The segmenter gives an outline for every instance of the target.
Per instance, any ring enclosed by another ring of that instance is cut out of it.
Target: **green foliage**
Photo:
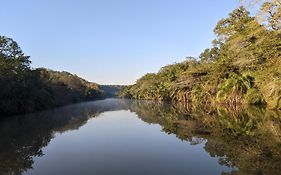
[[[236,104],[242,101],[243,95],[247,93],[249,89],[251,89],[253,86],[253,82],[254,78],[250,76],[245,76],[233,73],[231,73],[228,78],[223,81],[218,87],[217,98],[216,98],[218,102],[232,104]]]
[[[267,21],[267,23],[266,25],[273,30],[280,30],[281,28],[281,2],[277,0],[273,1],[265,2],[261,7],[261,12],[264,12],[259,14]]]
[[[214,47],[210,49],[205,49],[203,53],[201,53],[199,57],[202,62],[213,62],[217,61],[217,60],[219,57],[219,49],[218,47]]]
[[[148,73],[138,80],[134,86],[129,86],[124,88],[119,92],[119,96],[123,97],[127,97],[139,99],[146,99],[162,101],[165,100],[170,100],[173,98],[172,94],[173,86],[175,85],[176,81],[182,74],[184,72],[190,67],[191,67],[197,64],[197,61],[193,58],[188,58],[185,62],[173,64],[174,65],[169,65],[162,68],[160,70],[157,74],[153,73]]]
[[[245,100],[246,100],[248,104],[255,104],[253,105],[257,104],[256,105],[262,104],[266,104],[266,102],[263,96],[259,90],[255,88],[250,88],[252,89],[249,89],[245,96]]]
[[[21,113],[25,113],[50,108],[55,106],[59,106],[84,100],[90,100],[104,97],[105,93],[100,90],[97,84],[88,82],[80,77],[71,74],[67,72],[60,72],[49,70],[43,68],[37,69],[31,69],[29,57],[24,54],[16,42],[9,38],[0,35],[0,115],[11,115]]]
[[[224,42],[232,36],[236,34],[236,33],[240,33],[246,30],[246,26],[253,18],[249,16],[249,12],[242,6],[232,11],[234,12],[230,13],[228,18],[220,20],[217,24],[214,30],[214,33],[219,37],[219,41]]]
[[[175,101],[180,103],[196,105],[201,104],[205,104],[223,103],[227,105],[249,104],[262,105],[267,104],[269,108],[280,108],[281,90],[281,31],[276,29],[276,22],[280,9],[280,4],[269,1],[275,5],[266,3],[261,6],[261,13],[266,9],[270,9],[274,16],[275,23],[273,28],[272,16],[262,23],[258,22],[257,18],[250,16],[250,13],[242,6],[236,9],[226,18],[219,21],[214,30],[217,37],[213,42],[213,48],[206,49],[199,57],[199,59],[190,59],[184,62],[171,65],[161,68],[159,72],[155,74],[148,74],[140,79],[133,85],[122,90],[119,95],[125,97],[140,99],[146,99],[163,101],[164,100]],[[267,27],[270,23],[272,27]]]

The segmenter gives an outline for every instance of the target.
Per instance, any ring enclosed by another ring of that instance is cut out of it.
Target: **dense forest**
[[[198,58],[188,57],[185,61],[163,67],[158,73],[149,73],[137,80],[135,84],[124,88],[120,91],[119,96],[127,98],[156,100],[159,101],[172,101],[186,104],[199,105],[223,104],[229,106],[236,106],[241,104],[264,105],[270,108],[281,109],[281,2],[278,0],[271,0],[262,4],[258,13],[253,16],[246,8],[242,6],[236,9],[228,15],[228,17],[219,21],[213,30],[217,37],[212,41],[213,47],[205,50]]]
[[[89,82],[75,75],[64,71],[60,72],[42,68],[32,69],[30,65],[31,61],[29,56],[26,56],[16,42],[12,39],[4,36],[0,36],[0,116],[11,115],[21,113],[26,113],[46,109],[53,107],[89,100],[100,99],[109,96],[113,96],[113,92],[120,88],[119,86],[103,86]],[[108,88],[110,88],[110,92],[106,92]]]
[[[33,69],[30,65],[31,61],[29,56],[25,55],[16,42],[12,39],[4,36],[0,36],[0,115],[10,115],[30,112],[82,101],[97,99],[113,96],[122,88],[118,95],[122,97],[138,99],[145,99],[161,101],[170,101],[196,105],[207,104],[223,104],[231,106],[241,104],[265,105],[270,108],[281,109],[281,2],[278,0],[269,0],[261,5],[259,13],[253,16],[242,6],[236,9],[226,18],[219,21],[215,27],[214,32],[217,37],[213,41],[213,47],[205,50],[198,58],[188,57],[185,61],[166,66],[160,69],[159,73],[148,73],[141,78],[133,85],[124,87],[120,86],[103,86],[89,82],[77,76],[64,71],[60,72],[42,68]]]

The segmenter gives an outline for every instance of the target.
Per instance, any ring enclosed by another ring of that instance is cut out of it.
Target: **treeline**
[[[119,96],[128,98],[156,100],[161,101],[172,101],[187,104],[199,105],[222,104],[233,106],[240,104],[266,105],[271,108],[277,108],[281,109],[281,6],[280,1],[271,0],[265,3],[261,6],[261,10],[258,15],[259,19],[263,16],[264,21],[258,21],[256,16],[250,16],[250,13],[242,6],[236,9],[226,18],[219,21],[214,30],[217,37],[213,42],[213,47],[207,49],[201,54],[199,58],[188,57],[186,61],[166,66],[160,69],[159,73],[149,73],[138,79],[134,85],[123,88]]]
[[[0,36],[0,116],[31,112],[46,109],[53,107],[60,106],[81,101],[99,99],[107,96],[106,92],[100,89],[100,85],[89,82],[75,75],[65,72],[61,72],[50,70],[44,68],[32,69],[30,66],[29,56],[26,56],[15,41],[4,36]]]

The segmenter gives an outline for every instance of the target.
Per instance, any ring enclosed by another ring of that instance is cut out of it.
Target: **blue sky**
[[[25,53],[31,56],[32,67],[44,67],[56,70],[64,70],[78,75],[88,80],[102,84],[132,84],[145,73],[158,71],[162,66],[185,60],[186,56],[197,56],[206,48],[211,46],[211,42],[214,38],[213,29],[219,19],[224,17],[240,4],[238,0],[140,0],[28,0],[1,0],[1,20],[0,35],[4,35],[12,38],[18,42]]]

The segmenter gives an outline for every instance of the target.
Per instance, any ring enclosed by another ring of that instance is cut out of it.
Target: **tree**
[[[214,30],[214,33],[218,36],[218,40],[224,43],[229,37],[235,34],[235,33],[244,31],[246,29],[245,25],[249,22],[253,20],[253,18],[249,16],[250,13],[242,6],[232,11],[234,12],[230,13],[228,18],[223,19],[218,22]]]
[[[281,44],[280,30],[275,30],[278,24],[275,17],[279,12],[279,6],[266,3],[263,6],[263,10],[270,9],[271,19],[276,21],[270,21],[272,28],[267,27],[258,22],[255,16],[250,16],[250,14],[243,5],[230,13],[228,17],[219,21],[214,30],[217,37],[213,42],[213,47],[207,49],[199,56],[200,61],[191,59],[184,62],[166,66],[160,69],[158,73],[150,76],[146,75],[129,88],[124,89],[124,94],[130,97],[159,100],[169,100],[184,104],[202,105],[224,103],[228,105],[249,104],[265,104],[272,108],[281,108],[281,77],[281,65],[280,42]]]
[[[219,49],[218,47],[214,47],[210,49],[209,48],[205,49],[203,53],[201,53],[199,57],[202,62],[213,62],[217,60],[219,56]]]
[[[261,6],[260,11],[259,17],[260,17],[263,22],[264,20],[266,24],[270,29],[275,30],[280,30],[281,28],[281,4],[276,1],[272,1],[270,2],[266,2]]]
[[[0,36],[0,76],[7,76],[8,73],[11,73],[18,74],[23,71],[28,70],[30,69],[30,65],[31,61],[29,60],[29,56],[27,56],[23,53],[21,49],[15,41],[10,38],[8,38],[4,36]]]
[[[265,1],[259,0],[240,0],[241,4],[245,5],[246,7],[251,8],[255,6],[261,6],[259,7],[260,11],[258,13],[257,17],[260,22],[266,25],[269,29],[274,30],[280,30],[281,28],[281,1],[279,0],[268,0],[264,2]]]
[[[30,64],[29,56],[26,56],[16,42],[12,39],[4,36],[0,36],[0,115],[11,115],[20,113],[24,113],[36,111],[52,107],[59,106],[84,100],[91,100],[104,97],[104,93],[99,88],[97,84],[88,82],[85,80],[75,75],[65,72],[61,72],[53,71],[41,68],[42,69],[31,69]]]

